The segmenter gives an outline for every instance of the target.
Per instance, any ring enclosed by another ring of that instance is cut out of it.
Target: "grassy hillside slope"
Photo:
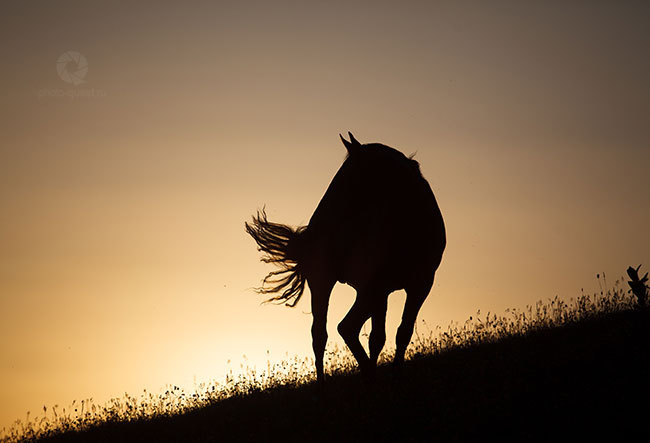
[[[586,439],[628,441],[636,434],[648,436],[648,404],[650,364],[650,322],[647,311],[629,310],[605,313],[559,326],[541,328],[492,341],[455,347],[429,355],[416,356],[407,363],[400,377],[395,377],[391,367],[382,366],[375,381],[368,381],[353,373],[331,376],[323,387],[313,383],[295,387],[278,387],[229,399],[177,416],[104,424],[84,432],[70,432],[45,440],[54,442],[107,441],[207,442],[212,441],[330,441],[334,440],[471,441],[501,439],[505,441],[558,441]]]

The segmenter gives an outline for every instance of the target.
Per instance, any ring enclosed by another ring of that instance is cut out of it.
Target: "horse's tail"
[[[305,287],[305,276],[301,273],[300,260],[303,249],[301,239],[306,227],[302,226],[295,229],[289,226],[268,221],[264,208],[253,217],[252,223],[245,223],[246,232],[253,237],[258,246],[258,250],[264,253],[261,259],[263,262],[276,264],[280,269],[270,272],[264,279],[261,287],[256,290],[263,294],[278,294],[265,301],[270,302],[282,302],[291,307],[295,306],[303,294]]]

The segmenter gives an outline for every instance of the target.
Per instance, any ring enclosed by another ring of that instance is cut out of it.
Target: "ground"
[[[629,310],[503,339],[496,342],[454,349],[435,355],[412,358],[399,376],[388,366],[381,367],[375,380],[366,380],[356,373],[330,377],[325,384],[278,388],[229,399],[180,416],[127,423],[110,423],[86,432],[64,434],[47,441],[135,441],[180,442],[241,441],[477,441],[481,440],[524,441],[606,440],[629,441],[647,433],[650,356],[650,320],[647,312]]]

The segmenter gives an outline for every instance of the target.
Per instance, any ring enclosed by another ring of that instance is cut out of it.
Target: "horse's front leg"
[[[362,373],[368,374],[372,373],[371,362],[365,350],[359,340],[359,334],[363,325],[371,315],[369,304],[365,294],[358,291],[356,299],[349,312],[339,324],[337,329],[357,361],[360,369]]]
[[[315,357],[315,361],[317,376],[317,380],[320,382],[324,381],[324,354],[328,337],[327,330],[327,315],[330,296],[334,283],[329,281],[308,280],[311,294],[311,305],[313,320],[311,331],[312,333],[312,344]]]

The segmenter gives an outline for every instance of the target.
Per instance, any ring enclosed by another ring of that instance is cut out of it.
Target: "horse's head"
[[[417,176],[421,176],[418,162],[413,159],[414,154],[407,157],[401,152],[388,146],[378,143],[361,144],[350,131],[348,133],[350,140],[346,140],[340,133],[339,135],[348,152],[348,158],[362,159],[363,163],[378,172],[383,172],[382,169],[387,168],[393,172],[396,163],[400,163],[407,166],[406,170],[417,171]]]

